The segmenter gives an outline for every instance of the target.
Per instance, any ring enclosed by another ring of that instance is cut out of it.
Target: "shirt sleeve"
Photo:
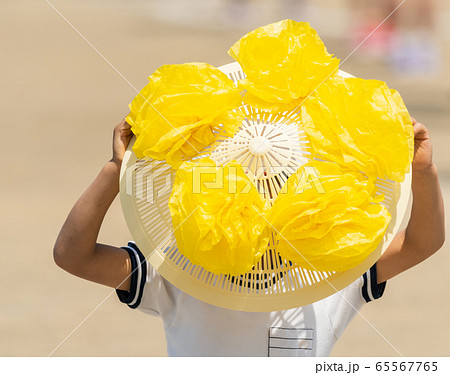
[[[377,268],[376,262],[363,276],[363,285],[361,290],[363,298],[366,302],[370,302],[375,300],[383,296],[385,289],[386,285],[386,281],[382,283],[378,283],[377,278]]]
[[[132,269],[130,276],[130,291],[116,290],[117,295],[120,301],[126,304],[131,308],[153,316],[159,316],[165,319],[171,319],[175,312],[174,307],[179,291],[163,278],[147,260],[134,242],[129,242],[127,246],[122,248],[128,252],[131,261]]]
[[[359,278],[347,287],[323,300],[325,304],[331,325],[334,331],[336,339],[340,337],[353,318],[366,303],[379,298],[383,295],[385,289],[386,281],[378,285],[376,271],[376,263]]]
[[[140,305],[142,298],[147,276],[147,271],[148,265],[146,259],[133,242],[129,242],[127,247],[121,247],[128,252],[131,261],[130,290],[127,291],[116,289],[117,296],[121,302],[127,304],[130,308],[135,309]]]

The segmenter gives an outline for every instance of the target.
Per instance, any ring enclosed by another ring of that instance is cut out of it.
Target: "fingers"
[[[425,126],[421,123],[419,122],[415,122],[413,125],[414,132],[415,134],[419,132],[422,132],[427,130]]]
[[[125,122],[121,128],[121,135],[124,136],[128,136],[133,134],[131,130],[131,126],[127,123]]]
[[[121,123],[123,131],[124,130],[129,130],[131,129],[131,125],[126,122],[126,118],[124,118]]]
[[[429,138],[429,133],[427,128],[422,123],[418,122],[414,119],[411,116],[411,118],[413,122],[414,138],[418,140],[423,140]]]
[[[124,154],[133,135],[133,133],[131,129],[131,125],[126,122],[126,117],[121,122],[114,127],[113,136],[113,156],[112,160],[118,163],[122,162]]]
[[[124,118],[120,123],[116,125],[114,129],[114,133],[119,135],[122,136],[129,136],[133,134],[131,130],[131,125],[126,122],[126,118]]]
[[[116,128],[114,129],[119,129],[117,130],[124,129],[128,129],[126,128],[130,129],[131,128],[131,124],[130,126],[126,121],[126,117],[114,127]]]
[[[415,118],[411,116],[410,118],[411,118],[412,123],[415,133],[416,131],[416,129],[421,129],[422,127],[425,128],[425,127],[422,123],[418,122]]]

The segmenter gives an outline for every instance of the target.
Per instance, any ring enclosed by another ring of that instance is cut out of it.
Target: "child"
[[[444,210],[437,170],[432,160],[432,149],[429,133],[425,126],[412,119],[414,127],[415,149],[412,167],[412,181],[413,203],[411,215],[407,228],[398,233],[386,251],[372,268],[350,285],[339,292],[313,304],[284,311],[266,312],[240,312],[217,307],[198,300],[179,290],[158,274],[146,260],[134,243],[122,248],[97,243],[97,237],[106,212],[119,191],[119,174],[123,156],[132,134],[130,127],[124,120],[115,127],[113,138],[113,157],[106,164],[92,184],[75,204],[61,230],[54,248],[54,258],[57,265],[76,276],[115,288],[119,299],[131,307],[153,315],[159,315],[164,321],[169,356],[327,356],[351,319],[365,303],[381,297],[387,280],[423,261],[442,247],[444,240]]]

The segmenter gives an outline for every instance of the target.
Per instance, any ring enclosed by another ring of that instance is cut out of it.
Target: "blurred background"
[[[5,356],[57,356],[166,356],[162,322],[120,304],[110,289],[74,277],[57,268],[52,259],[52,246],[70,208],[110,157],[112,129],[127,113],[127,105],[147,82],[147,77],[162,64],[202,61],[219,66],[233,61],[226,52],[241,36],[257,27],[286,18],[310,22],[325,42],[329,52],[341,59],[341,69],[359,77],[381,79],[400,92],[411,114],[430,128],[447,209],[450,205],[450,76],[447,67],[450,62],[450,0],[407,0],[379,27],[382,22],[402,2],[397,0],[336,1],[266,0],[77,0],[2,0],[0,7],[1,85],[0,106],[3,117],[1,144],[3,150],[1,194],[0,313],[0,355]],[[383,298],[364,307],[360,313],[405,356],[446,356],[450,354],[450,287],[447,279],[450,257],[448,244],[428,261],[389,281]],[[333,351],[333,356],[397,356],[396,352],[365,320],[357,315]],[[120,204],[117,199],[106,218],[99,241],[120,246],[131,238],[122,215]]]

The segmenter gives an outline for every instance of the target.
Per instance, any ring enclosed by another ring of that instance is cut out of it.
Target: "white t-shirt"
[[[363,305],[382,296],[386,283],[377,284],[376,275],[376,265],[350,285],[339,292],[312,304],[305,306],[282,311],[268,312],[242,312],[214,306],[201,301],[181,291],[165,279],[150,265],[134,243],[130,242],[124,249],[129,253],[133,269],[131,277],[131,287],[129,292],[117,290],[117,294],[121,302],[125,303],[130,307],[152,315],[160,316],[164,323],[168,355],[173,356],[328,356],[336,342],[352,319]]]

